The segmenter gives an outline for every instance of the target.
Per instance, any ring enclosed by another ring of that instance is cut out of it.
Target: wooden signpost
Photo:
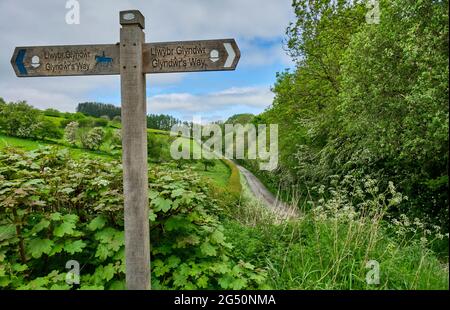
[[[121,80],[122,143],[123,149],[122,159],[123,167],[126,271],[126,283],[128,289],[150,289],[150,241],[148,211],[147,141],[146,116],[146,73],[162,73],[234,70],[240,58],[240,52],[235,41],[231,39],[156,43],[145,43],[145,35],[143,31],[145,27],[144,17],[138,10],[120,11],[120,42],[116,44],[16,47],[11,60],[12,67],[18,77],[36,77],[120,74]]]

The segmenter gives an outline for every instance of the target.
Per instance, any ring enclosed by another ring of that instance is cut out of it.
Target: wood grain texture
[[[142,48],[145,36],[141,28],[137,25],[123,25],[120,31],[120,63],[122,112],[122,131],[124,195],[125,241],[126,269],[126,285],[129,290],[142,290],[150,288],[150,248],[148,203],[147,141],[146,120],[146,84],[145,75],[142,70]]]

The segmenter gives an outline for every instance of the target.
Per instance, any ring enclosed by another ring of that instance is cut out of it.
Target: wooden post
[[[146,44],[144,31],[145,25],[144,17],[138,10],[120,11],[120,44],[116,44],[37,46],[16,47],[10,62],[18,77],[71,76],[120,74],[121,78],[123,171],[126,267],[126,283],[128,289],[150,289],[150,234],[149,230],[147,151],[146,105],[146,73],[190,72],[235,70],[240,58],[240,51],[234,39],[207,40],[151,43]],[[175,54],[178,61],[172,61]]]
[[[120,23],[122,27],[120,31],[120,58],[122,131],[124,200],[125,240],[126,270],[126,285],[128,290],[141,290],[150,289],[150,246],[148,204],[147,140],[146,111],[146,80],[143,72],[142,49],[145,42],[145,35],[143,31],[145,27],[144,16],[137,10],[120,12]]]

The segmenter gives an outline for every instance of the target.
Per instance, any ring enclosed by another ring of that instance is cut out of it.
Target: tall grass
[[[315,201],[308,201],[308,205],[298,218],[285,221],[280,223],[268,209],[253,199],[244,186],[241,205],[230,213],[230,217],[225,223],[227,237],[233,242],[237,255],[259,267],[266,267],[269,273],[267,285],[276,289],[448,289],[448,258],[442,262],[428,247],[434,239],[448,238],[437,231],[425,233],[419,220],[411,221],[404,217],[399,220],[389,221],[386,216],[387,210],[399,204],[404,198],[391,183],[384,192],[380,192],[375,181],[367,178],[361,186],[347,179],[327,190],[323,188],[317,189],[321,198]]]

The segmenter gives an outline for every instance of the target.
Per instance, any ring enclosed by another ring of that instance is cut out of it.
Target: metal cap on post
[[[140,11],[136,10],[129,10],[125,11],[121,11],[120,14],[120,23],[122,26],[127,25],[138,25],[141,29],[145,29],[145,18]]]

